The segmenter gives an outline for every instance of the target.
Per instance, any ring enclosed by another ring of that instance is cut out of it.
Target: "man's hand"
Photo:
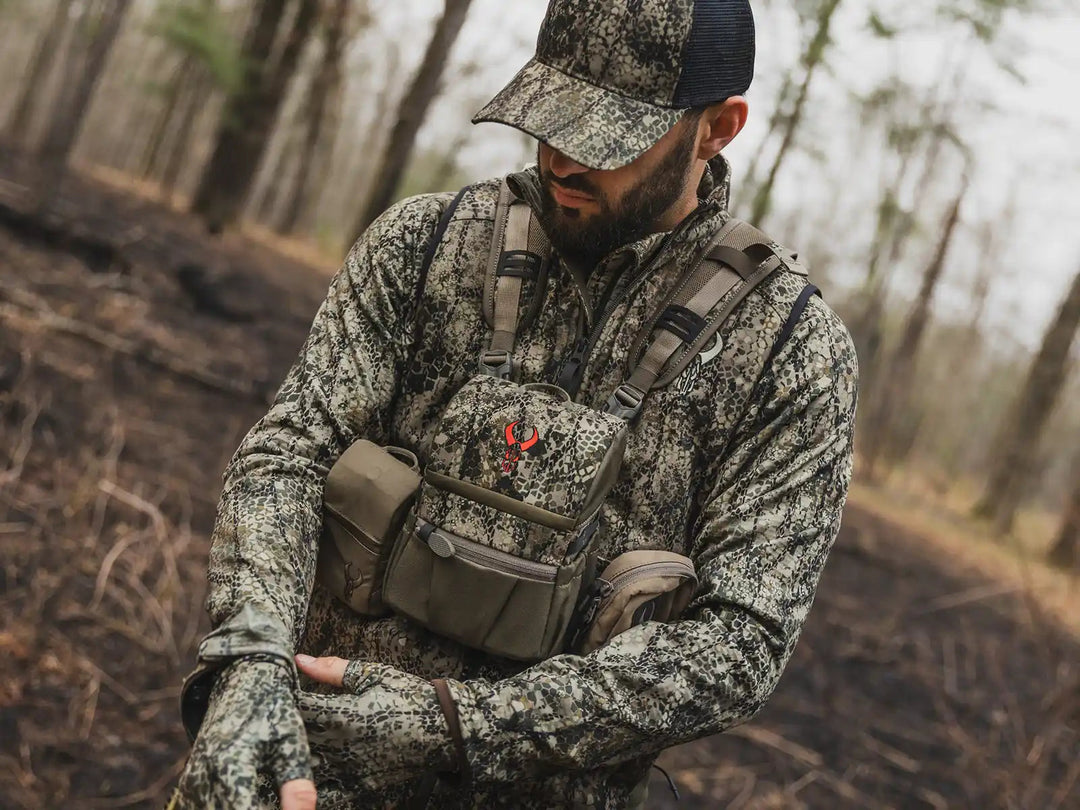
[[[429,682],[386,665],[355,660],[296,656],[297,667],[314,680],[347,689],[352,694],[326,695],[301,692],[297,702],[312,745],[323,762],[333,770],[347,772],[368,790],[377,791],[418,777],[427,771],[450,772],[456,770],[453,745],[434,687]]]
[[[178,808],[218,808],[236,810],[257,806],[257,776],[260,771],[268,772],[279,784],[282,810],[316,810],[316,797],[307,739],[292,691],[290,673],[285,665],[267,661],[240,660],[230,665],[218,675],[211,694],[210,704],[184,772],[181,776],[173,806]]]

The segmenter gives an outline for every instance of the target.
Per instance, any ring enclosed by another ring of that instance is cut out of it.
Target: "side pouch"
[[[586,605],[584,636],[580,654],[585,655],[604,645],[621,632],[647,621],[669,622],[678,618],[693,598],[698,582],[694,566],[689,558],[675,553],[655,550],[636,550],[617,556],[603,571],[593,584],[591,603]]]
[[[317,579],[331,594],[358,613],[373,616],[385,615],[388,611],[381,598],[381,586],[386,559],[390,547],[399,533],[420,486],[419,463],[411,452],[398,448],[383,448],[361,439],[348,448],[331,469],[326,481],[324,496],[324,525],[317,564]]]

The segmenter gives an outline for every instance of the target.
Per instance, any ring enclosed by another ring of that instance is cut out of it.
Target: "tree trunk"
[[[934,255],[924,272],[920,290],[906,321],[901,338],[887,367],[887,374],[882,383],[872,409],[872,417],[867,427],[863,453],[867,477],[874,479],[877,462],[892,433],[896,414],[905,410],[914,376],[919,349],[930,319],[932,301],[945,266],[947,256],[960,219],[960,213],[969,183],[965,177],[963,185],[947,215],[941,237]],[[904,442],[904,446],[910,446],[910,442]]]
[[[48,78],[64,35],[69,24],[70,12],[73,0],[58,0],[49,26],[41,40],[31,62],[27,78],[24,82],[6,133],[13,143],[24,145],[28,136],[37,100],[44,94]]]
[[[1075,485],[1070,497],[1066,504],[1061,526],[1048,557],[1050,563],[1067,570],[1074,570],[1080,567],[1080,462],[1075,467]]]
[[[176,133],[161,174],[161,189],[167,200],[171,202],[177,188],[184,161],[190,151],[192,137],[196,123],[205,103],[206,94],[211,91],[211,83],[204,74],[196,77],[187,88],[181,109],[182,111]]]
[[[419,70],[399,107],[396,121],[379,164],[379,169],[366,205],[353,231],[358,237],[391,203],[415,144],[415,139],[429,107],[438,93],[440,80],[450,51],[463,25],[471,0],[446,0],[443,14],[437,23]],[[827,0],[834,3],[839,0]]]
[[[794,88],[794,75],[793,70],[788,70],[785,74],[767,125],[767,131],[759,142],[758,147],[744,174],[745,180],[739,184],[738,200],[735,206],[741,210],[747,191],[753,188],[757,181],[758,168],[764,157],[767,145],[771,143],[784,118],[784,111],[788,106],[790,94]]]
[[[42,170],[36,193],[36,207],[40,210],[47,208],[52,201],[64,176],[68,158],[76,142],[95,88],[103,73],[110,52],[120,30],[124,18],[131,5],[131,0],[116,0],[103,8],[100,29],[90,46],[85,66],[74,90],[54,114],[44,140],[40,155]]]
[[[246,65],[244,86],[228,100],[223,114],[215,145],[194,197],[193,210],[202,217],[212,232],[217,232],[238,218],[267,146],[290,80],[297,66],[299,55],[315,21],[318,4],[317,0],[301,0],[277,65],[271,65],[269,59],[286,6],[286,0],[261,0],[244,44],[242,57]]]
[[[830,41],[829,31],[834,14],[841,0],[822,0],[817,19],[817,29],[808,47],[804,60],[806,72],[798,92],[793,110],[784,120],[784,137],[765,181],[755,193],[750,221],[760,227],[771,208],[772,193],[778,173],[786,158],[801,122],[811,83],[817,69],[824,61],[824,57]]]
[[[1060,395],[1067,377],[1071,347],[1080,328],[1080,273],[1078,273],[1045,335],[1039,352],[1034,360],[1019,394],[1003,424],[994,446],[999,451],[991,461],[992,467],[987,486],[975,510],[977,516],[992,520],[998,532],[1005,533],[1011,530],[1017,509],[1034,470],[1036,453],[1043,429]]]
[[[143,178],[149,178],[156,174],[162,160],[162,153],[169,131],[173,124],[180,99],[195,65],[191,55],[185,55],[168,80],[168,86],[165,92],[163,109],[159,113],[142,158],[140,173]]]
[[[334,0],[324,31],[324,50],[321,62],[308,99],[305,136],[302,143],[296,179],[292,187],[279,230],[284,233],[294,233],[297,229],[308,198],[309,181],[327,120],[327,103],[335,104],[341,89],[343,70],[343,57],[349,0]]]

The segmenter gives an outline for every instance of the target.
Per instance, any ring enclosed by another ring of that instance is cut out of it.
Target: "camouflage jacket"
[[[766,702],[793,650],[838,528],[850,476],[857,375],[855,353],[844,325],[816,296],[771,364],[762,368],[805,280],[780,270],[740,304],[723,328],[715,350],[701,354],[674,384],[650,394],[629,438],[621,479],[604,507],[603,558],[636,548],[669,549],[693,558],[700,578],[699,591],[681,622],[636,626],[589,656],[560,655],[530,666],[477,653],[397,616],[372,621],[352,614],[313,584],[325,477],[337,457],[358,438],[407,447],[426,460],[438,416],[457,389],[472,375],[489,335],[482,316],[482,281],[492,235],[498,180],[475,185],[463,197],[435,253],[425,285],[418,291],[420,268],[449,195],[425,195],[400,202],[378,219],[353,248],[333,282],[299,356],[266,416],[251,429],[227,469],[210,558],[208,607],[216,629],[200,648],[202,668],[243,653],[332,655],[382,662],[426,679],[446,678],[458,709],[473,781],[467,792],[439,782],[431,807],[623,807],[640,802],[650,765],[661,749],[725,730],[748,719]],[[554,381],[583,321],[590,324],[609,284],[618,277],[627,288],[586,365],[578,400],[600,408],[626,375],[626,355],[639,327],[727,214],[729,168],[717,157],[702,180],[700,207],[675,230],[624,247],[602,261],[585,281],[561,266],[553,270],[539,315],[518,337],[521,382]],[[375,796],[359,794],[346,775],[318,766],[318,745],[313,743],[321,806],[397,807],[414,783]],[[539,183],[535,167],[512,177],[515,193],[535,204]]]

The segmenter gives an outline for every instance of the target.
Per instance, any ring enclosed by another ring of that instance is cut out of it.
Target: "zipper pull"
[[[565,360],[557,381],[558,386],[574,397],[577,393],[581,385],[585,362],[585,356],[588,345],[588,339],[583,337],[578,340],[569,356]]]
[[[593,593],[583,621],[586,628],[591,625],[595,618],[600,605],[613,591],[613,587],[611,583],[601,578],[597,578],[593,587]]]

